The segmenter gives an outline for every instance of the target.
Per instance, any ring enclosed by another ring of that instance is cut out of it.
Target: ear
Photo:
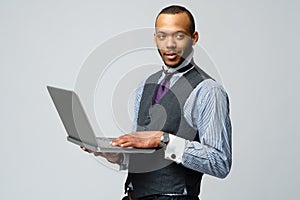
[[[157,46],[156,35],[156,33],[154,33],[154,39],[153,37],[155,45]]]
[[[199,36],[198,32],[195,31],[192,36],[192,44],[194,45],[198,42]]]

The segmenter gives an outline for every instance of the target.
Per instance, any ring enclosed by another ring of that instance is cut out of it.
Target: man
[[[229,103],[227,95],[224,89],[208,75],[199,68],[193,61],[193,47],[198,41],[198,34],[195,30],[195,23],[192,15],[186,8],[179,6],[170,6],[163,9],[156,18],[154,39],[161,57],[164,63],[163,70],[153,74],[139,86],[136,92],[135,115],[134,123],[136,132],[124,135],[114,140],[112,144],[120,147],[159,148],[156,152],[150,155],[146,154],[125,155],[109,153],[103,154],[97,154],[105,157],[111,162],[121,164],[128,162],[128,176],[124,187],[129,194],[129,199],[145,200],[150,199],[198,199],[202,175],[207,174],[221,178],[227,177],[231,167],[231,124],[229,114]],[[84,148],[84,151],[92,152]]]

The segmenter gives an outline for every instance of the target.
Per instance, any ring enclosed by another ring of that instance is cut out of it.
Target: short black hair
[[[159,13],[156,18],[155,23],[155,25],[157,20],[159,16],[159,15],[164,14],[175,14],[186,13],[188,16],[190,21],[190,25],[189,29],[191,36],[195,31],[195,21],[193,16],[189,10],[182,6],[176,5],[173,5],[166,7],[162,9]]]

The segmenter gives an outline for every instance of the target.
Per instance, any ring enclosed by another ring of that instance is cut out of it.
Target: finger
[[[94,153],[93,152],[94,156],[98,156],[102,154],[99,152],[95,152]]]
[[[117,146],[121,143],[119,142],[123,139],[120,137],[118,138],[117,138],[111,141],[110,144],[114,146]]]
[[[128,134],[124,134],[126,135],[123,135],[113,140],[112,142],[117,142],[121,140],[127,140],[127,139],[132,137],[132,135]]]
[[[119,155],[119,153],[107,153],[108,156],[115,157]]]
[[[112,141],[112,145],[115,146],[121,146],[122,144],[132,140],[133,139],[127,136],[122,136],[122,137],[115,139],[117,140]]]
[[[94,153],[94,151],[90,150],[85,147],[81,147],[82,150],[89,153]]]
[[[107,158],[108,161],[114,163],[116,163],[117,162],[119,158],[117,157],[113,157],[115,158]]]
[[[81,147],[82,150],[86,152],[90,153],[91,151],[85,147]]]
[[[124,148],[129,147],[135,147],[136,146],[134,142],[130,141],[125,141],[127,142],[122,143],[120,146]]]
[[[103,157],[105,157],[105,153],[99,152],[99,155]]]
[[[105,158],[116,157],[118,157],[119,153],[111,153],[103,152],[99,152],[99,154],[97,154]]]

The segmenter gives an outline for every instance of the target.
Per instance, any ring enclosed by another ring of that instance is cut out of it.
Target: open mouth
[[[176,53],[172,53],[174,52],[170,53],[164,53],[164,56],[170,60],[173,60],[177,58],[178,54]]]

